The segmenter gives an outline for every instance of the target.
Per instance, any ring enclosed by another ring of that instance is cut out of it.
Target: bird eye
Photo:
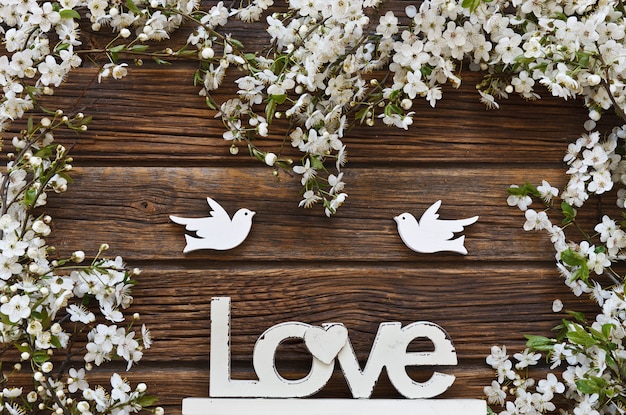
[[[247,216],[248,214],[248,212],[244,212],[244,215]]]

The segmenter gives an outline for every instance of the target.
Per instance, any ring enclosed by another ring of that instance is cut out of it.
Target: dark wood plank
[[[77,138],[74,134],[64,133],[66,142],[78,142],[74,152],[81,159],[96,163],[136,162],[169,165],[188,162],[201,163],[251,163],[245,147],[237,157],[229,154],[229,144],[222,139],[223,127],[220,120],[214,118],[215,112],[205,107],[203,98],[198,96],[198,88],[193,86],[193,65],[183,62],[166,69],[132,68],[128,77],[119,81],[107,80],[100,84],[95,81],[96,69],[79,69],[72,74],[65,85],[51,98],[42,101],[46,107],[80,110],[95,117],[88,131]],[[480,79],[480,73],[464,72],[465,81],[459,89],[445,88],[444,97],[434,110],[426,102],[415,100],[415,122],[408,131],[383,126],[380,122],[375,128],[359,127],[348,132],[344,140],[349,151],[349,163],[386,164],[402,164],[442,162],[527,163],[531,147],[533,162],[556,162],[562,159],[567,143],[585,131],[582,126],[587,114],[581,101],[563,101],[548,96],[531,104],[516,97],[504,101],[500,110],[488,110],[480,103],[474,86]],[[288,127],[280,122],[274,136],[259,142],[259,146],[278,152]],[[236,95],[232,76],[215,96],[219,103]],[[297,159],[301,155],[287,143],[286,155]],[[618,123],[614,118],[606,116],[603,129]],[[5,136],[10,137],[22,127],[18,122]]]
[[[141,313],[143,321],[151,328],[155,341],[153,348],[145,354],[144,360],[152,363],[207,361],[210,347],[210,297],[230,296],[231,302],[233,360],[245,361],[251,358],[254,342],[267,328],[284,321],[302,321],[316,326],[326,322],[342,322],[349,328],[351,340],[360,359],[366,359],[380,322],[399,321],[406,324],[416,321],[433,321],[446,330],[454,341],[461,362],[485,359],[492,344],[506,344],[520,348],[525,341],[523,333],[547,335],[560,321],[561,316],[551,312],[552,300],[560,297],[566,308],[587,311],[590,315],[598,309],[592,302],[574,296],[564,285],[553,264],[518,265],[513,272],[507,264],[462,266],[452,263],[435,267],[431,263],[369,266],[320,264],[316,267],[277,264],[273,267],[259,267],[233,264],[223,267],[207,262],[192,267],[145,268],[135,292],[134,311]],[[301,350],[291,350],[284,355],[287,360],[305,360],[308,355]]]
[[[87,252],[96,250],[102,242],[110,243],[113,254],[122,254],[130,260],[173,261],[199,260],[222,261],[328,261],[452,261],[458,264],[485,261],[552,261],[553,255],[550,242],[543,234],[522,231],[523,213],[506,205],[506,190],[510,184],[530,181],[539,184],[542,177],[557,185],[563,184],[561,168],[530,170],[523,167],[479,166],[464,168],[453,165],[449,167],[403,168],[353,168],[346,172],[348,198],[345,206],[331,219],[325,218],[321,208],[306,210],[298,207],[300,182],[296,179],[285,176],[279,181],[274,180],[268,168],[203,168],[117,167],[76,169],[76,182],[65,195],[51,196],[48,211],[55,220],[54,225],[60,238],[50,240],[62,254],[68,254],[80,246]],[[398,236],[393,217],[405,211],[413,212],[418,217],[431,203],[443,199],[440,217],[452,219],[480,215],[479,221],[465,230],[468,255],[446,254],[431,256],[416,254],[405,247]],[[241,206],[257,211],[251,232],[245,243],[230,251],[197,251],[183,256],[185,228],[170,221],[169,214],[191,217],[208,216],[207,195],[217,199],[231,214]],[[599,213],[592,208],[581,211],[590,221],[597,220]]]

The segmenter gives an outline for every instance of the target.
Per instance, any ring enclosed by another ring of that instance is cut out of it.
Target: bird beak
[[[396,223],[400,222],[399,221],[399,216],[396,216],[393,218]]]

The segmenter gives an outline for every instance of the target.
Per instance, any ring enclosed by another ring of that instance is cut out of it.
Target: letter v
[[[344,374],[345,378],[354,398],[368,398],[370,397],[383,369],[386,365],[386,358],[393,358],[393,345],[389,345],[389,339],[393,337],[393,333],[397,333],[402,324],[398,322],[386,322],[380,324],[367,361],[362,371],[349,338],[346,343],[337,356],[337,359]]]

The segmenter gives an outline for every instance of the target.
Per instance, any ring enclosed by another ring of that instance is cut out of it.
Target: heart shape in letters
[[[330,364],[345,345],[348,339],[348,330],[343,324],[339,323],[331,324],[324,327],[312,327],[306,330],[304,336],[304,342],[310,353],[316,358],[325,364]]]

